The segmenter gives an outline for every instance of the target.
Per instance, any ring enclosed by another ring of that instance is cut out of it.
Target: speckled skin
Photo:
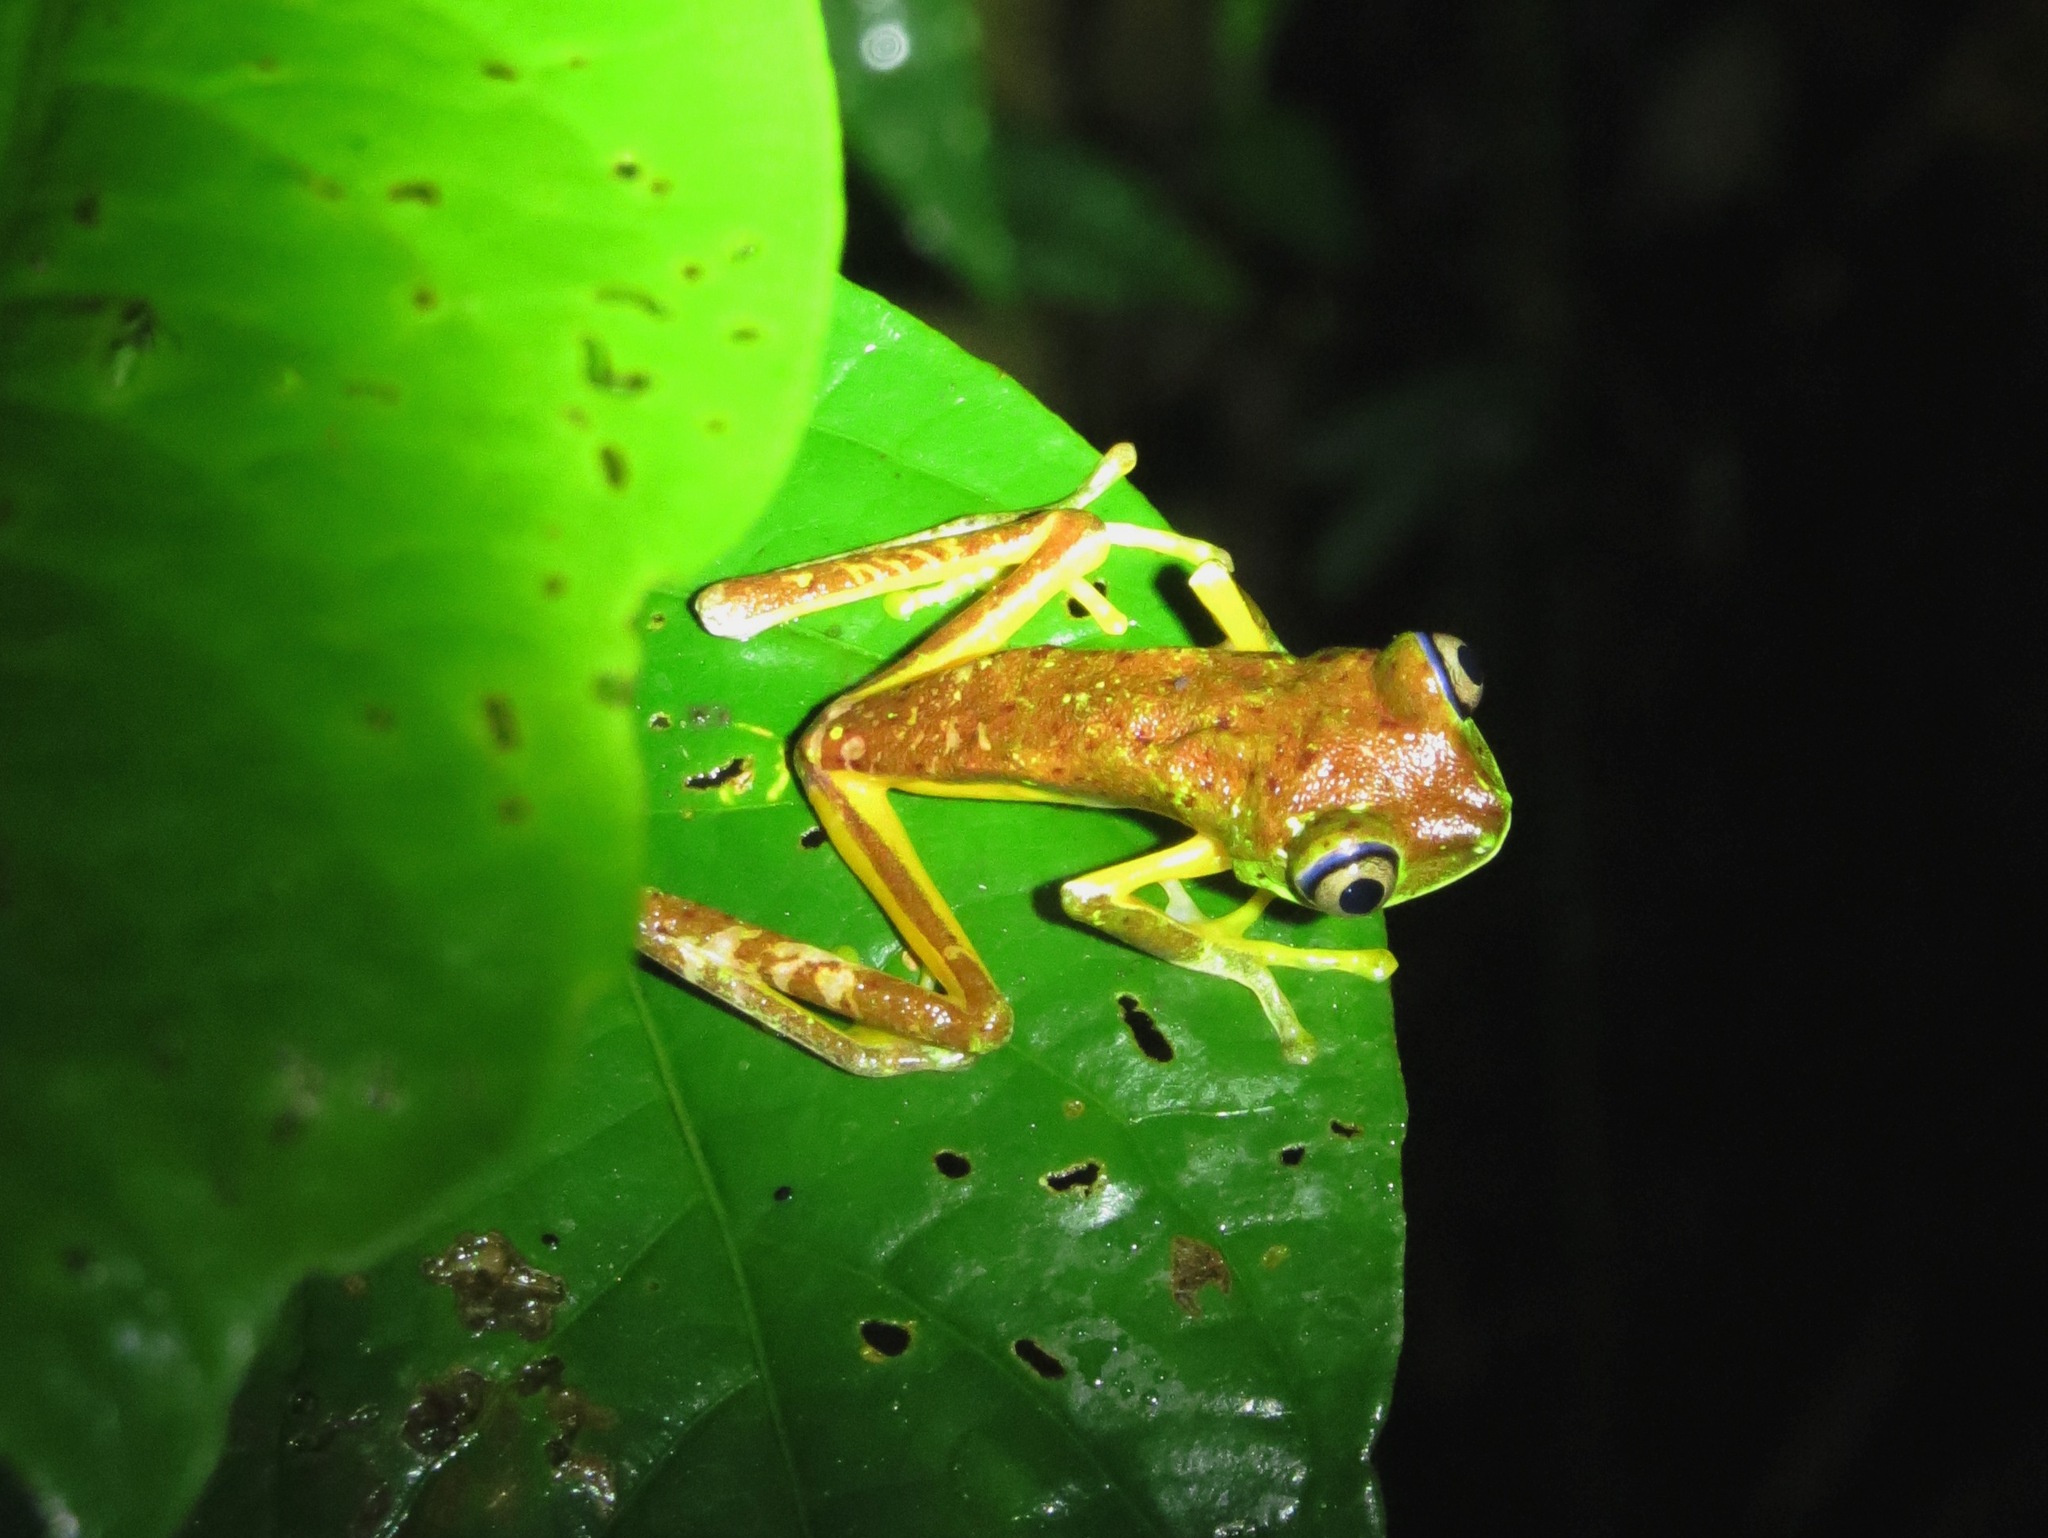
[[[1229,855],[1239,878],[1286,897],[1288,846],[1322,814],[1341,810],[1362,817],[1403,855],[1397,902],[1423,894],[1490,858],[1508,828],[1509,798],[1479,730],[1446,700],[1417,640],[1409,634],[1380,651],[1332,649],[1308,657],[1183,648],[1126,651],[1036,647],[997,652],[839,707],[804,736],[803,754],[816,768],[877,776],[903,789],[945,794],[948,787],[1012,785],[1088,803],[1156,813],[1212,838]]]

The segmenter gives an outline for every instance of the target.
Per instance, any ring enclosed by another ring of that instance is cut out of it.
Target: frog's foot
[[[1336,949],[1291,946],[1245,939],[1248,930],[1273,902],[1272,893],[1258,890],[1231,912],[1212,918],[1205,917],[1188,896],[1178,880],[1161,883],[1167,893],[1166,914],[1211,943],[1233,950],[1269,967],[1289,967],[1302,970],[1339,970],[1380,983],[1391,977],[1398,964],[1392,953],[1382,948]]]
[[[1257,900],[1218,920],[1203,920],[1178,883],[1227,870],[1230,862],[1208,838],[1198,836],[1169,849],[1068,881],[1062,888],[1062,906],[1070,917],[1106,932],[1134,948],[1181,967],[1234,981],[1253,993],[1279,1039],[1287,1061],[1299,1064],[1313,1060],[1317,1046],[1273,977],[1267,961],[1240,936],[1265,905]],[[1169,911],[1163,912],[1134,895],[1140,888],[1156,884],[1166,887]]]
[[[771,1031],[848,1072],[873,1077],[967,1066],[974,1052],[999,1043],[1009,1032],[1008,1005],[999,998],[981,1013],[913,983],[741,921],[707,906],[650,890],[645,896],[639,930],[640,952],[685,981],[723,1001]],[[809,1003],[848,1021],[837,1025],[804,1006]],[[993,1010],[1001,1019],[981,1018]]]

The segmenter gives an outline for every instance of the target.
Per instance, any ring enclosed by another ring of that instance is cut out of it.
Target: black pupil
[[[1384,883],[1369,877],[1358,877],[1345,887],[1339,897],[1338,906],[1342,912],[1354,915],[1368,914],[1379,906],[1385,895]]]
[[[1485,681],[1485,674],[1483,666],[1473,648],[1461,642],[1456,650],[1455,659],[1456,665],[1463,673],[1474,689],[1482,689]]]

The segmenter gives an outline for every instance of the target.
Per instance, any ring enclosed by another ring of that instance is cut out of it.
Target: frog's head
[[[1378,721],[1358,746],[1371,774],[1352,779],[1350,788],[1364,796],[1304,818],[1287,844],[1287,882],[1297,900],[1328,913],[1357,915],[1417,897],[1477,868],[1496,853],[1509,828],[1511,801],[1497,765],[1472,717],[1482,694],[1483,674],[1473,650],[1454,636],[1408,632],[1370,659]]]

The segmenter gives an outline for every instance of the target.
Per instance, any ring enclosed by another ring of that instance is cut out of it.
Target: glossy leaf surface
[[[645,836],[643,789],[627,708],[639,648],[630,623],[651,580],[685,575],[741,531],[781,476],[812,395],[839,235],[837,131],[821,26],[805,3],[387,4],[138,1],[11,7],[0,58],[13,67],[0,230],[0,1011],[6,1019],[0,1113],[0,1301],[15,1342],[0,1382],[0,1448],[47,1498],[58,1530],[150,1534],[175,1523],[211,1467],[229,1400],[278,1304],[304,1268],[374,1252],[513,1140],[574,1019],[611,985],[630,925]]]
[[[1369,1533],[1379,1526],[1365,1453],[1385,1408],[1400,1334],[1399,1146],[1405,1113],[1385,989],[1338,976],[1284,978],[1323,1052],[1308,1068],[1290,1068],[1248,994],[1140,956],[1056,917],[1059,879],[1155,845],[1168,830],[1102,811],[897,799],[922,854],[1018,1007],[1016,1038],[963,1073],[866,1082],[841,1075],[655,972],[641,970],[595,1016],[530,1164],[367,1274],[310,1284],[242,1403],[235,1449],[202,1510],[204,1533],[335,1533],[363,1515],[381,1532],[518,1531],[950,1536],[1019,1528],[1067,1534]],[[810,710],[923,628],[862,605],[736,644],[706,637],[677,591],[655,600],[639,711],[652,783],[653,879],[799,936],[898,966],[896,939],[833,851],[805,840],[813,822],[781,769],[783,740]],[[720,570],[746,571],[917,529],[969,510],[1031,506],[1063,495],[1090,470],[1093,452],[1008,380],[869,295],[842,289],[817,418],[770,516]],[[567,1289],[545,1338],[468,1331],[421,1265],[464,1237],[495,1231]],[[1178,578],[1121,554],[1105,572],[1111,597],[1138,621],[1125,644],[1179,643]],[[1379,920],[1269,925],[1294,942],[1376,944]],[[1109,518],[1155,519],[1135,490],[1118,488],[1099,505]],[[1036,635],[1101,644],[1063,610],[1041,620]]]

